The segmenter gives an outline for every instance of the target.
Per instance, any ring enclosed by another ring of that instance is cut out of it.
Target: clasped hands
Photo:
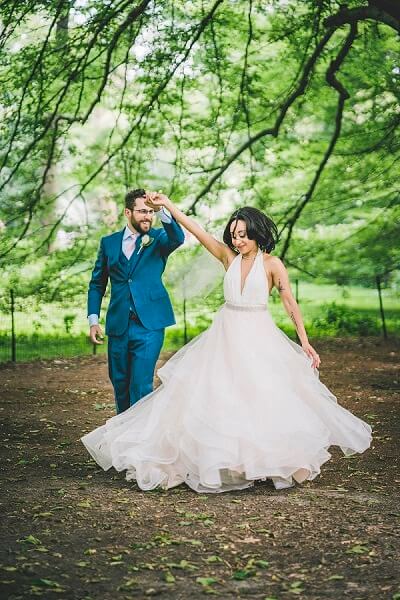
[[[146,205],[158,212],[162,207],[167,205],[170,199],[164,194],[160,192],[156,192],[146,191],[145,202]]]

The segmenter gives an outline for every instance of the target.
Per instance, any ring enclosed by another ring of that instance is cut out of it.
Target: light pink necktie
[[[126,238],[124,246],[124,253],[128,261],[131,257],[135,249],[136,239],[136,235],[135,237],[132,233],[128,238]]]

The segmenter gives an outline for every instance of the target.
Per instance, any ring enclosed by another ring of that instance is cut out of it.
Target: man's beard
[[[133,228],[141,234],[144,234],[148,233],[148,232],[151,227],[151,220],[148,221],[148,227],[143,221],[139,222],[137,222],[133,217],[129,220]]]

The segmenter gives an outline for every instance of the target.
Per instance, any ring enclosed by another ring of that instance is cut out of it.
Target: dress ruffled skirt
[[[302,349],[277,328],[267,310],[240,310],[224,305],[218,312],[211,327],[176,353],[158,372],[163,385],[126,411],[108,420],[105,424],[84,436],[82,442],[95,460],[105,470],[113,467],[118,471],[126,471],[127,480],[135,480],[141,489],[150,490],[159,486],[165,489],[184,483],[197,492],[221,492],[247,488],[257,480],[271,478],[277,488],[288,487],[296,481],[313,480],[320,472],[321,465],[330,459],[329,447],[338,445],[346,455],[364,452],[371,444],[371,427],[338,404],[336,398],[319,379]]]

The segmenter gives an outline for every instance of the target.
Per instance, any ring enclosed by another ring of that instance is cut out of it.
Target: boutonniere
[[[149,246],[153,243],[154,239],[147,234],[144,234],[141,239],[141,243],[138,251],[138,255],[140,253],[142,249]]]

